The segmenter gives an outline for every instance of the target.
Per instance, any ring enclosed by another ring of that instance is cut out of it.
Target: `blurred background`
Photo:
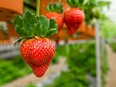
[[[64,23],[62,30],[59,31],[55,37],[50,37],[50,39],[54,41],[56,48],[56,52],[55,57],[54,57],[50,66],[43,77],[39,78],[36,77],[33,73],[31,69],[23,60],[20,55],[19,48],[20,48],[20,44],[19,44],[15,46],[13,45],[15,40],[19,37],[15,30],[13,23],[13,19],[15,14],[19,14],[22,15],[28,8],[32,13],[36,14],[36,0],[9,0],[0,0],[0,87],[116,87],[116,74],[115,76],[116,70],[116,44],[116,9],[116,1],[114,0],[88,0],[86,5],[83,8],[85,15],[85,20],[82,24],[80,28],[72,36],[68,35],[66,26]],[[43,15],[47,14],[46,7],[51,1],[57,2],[59,0],[40,0],[40,14]],[[65,11],[70,8],[66,2],[66,0],[61,0],[61,4],[63,4],[64,10]]]

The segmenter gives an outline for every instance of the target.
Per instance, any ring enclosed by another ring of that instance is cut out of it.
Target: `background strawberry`
[[[56,22],[58,26],[58,31],[60,31],[62,29],[63,25],[63,19],[64,19],[62,14],[60,14],[56,12],[49,12],[45,15],[48,19],[55,18]]]
[[[64,13],[64,21],[68,28],[68,31],[70,35],[74,34],[75,33],[78,28],[79,30],[80,25],[83,23],[85,16],[84,12],[82,12],[84,11],[80,9],[85,3],[86,5],[87,0],[66,0],[68,4],[72,7],[71,9],[65,12]]]
[[[46,9],[47,9],[48,12],[45,16],[49,19],[54,18],[55,19],[58,26],[58,31],[60,31],[61,30],[63,26],[63,22],[64,18],[62,14],[63,10],[63,6],[60,4],[61,0],[58,1],[60,2],[54,3],[53,2],[48,5]]]
[[[37,77],[40,77],[44,75],[50,63],[50,62],[54,56],[55,52],[55,48],[53,42],[46,38],[47,37],[52,35],[56,33],[57,31],[58,26],[57,25],[55,21],[55,19],[51,19],[49,20],[44,16],[36,16],[30,12],[29,11],[25,11],[27,12],[22,16],[16,15],[14,19],[14,23],[16,30],[16,32],[22,37],[20,38],[16,41],[16,43],[22,41],[21,47],[20,48],[20,52],[23,59],[32,69],[34,73]]]
[[[64,15],[64,21],[68,28],[69,33],[70,35],[74,33],[75,31],[76,33],[76,31],[80,26],[83,22],[85,17],[84,12],[78,8],[71,8],[71,9],[65,12]]]

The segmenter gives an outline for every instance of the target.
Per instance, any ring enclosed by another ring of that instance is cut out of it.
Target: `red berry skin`
[[[60,31],[61,30],[63,26],[63,22],[64,18],[63,15],[56,12],[49,12],[45,15],[48,19],[55,18],[56,22],[58,26],[58,31]]]
[[[50,61],[48,64],[41,66],[39,66],[31,65],[33,71],[35,75],[35,76],[40,77],[42,77],[44,75],[50,64]]]
[[[83,11],[78,8],[71,8],[71,9],[65,12],[64,13],[64,21],[68,28],[69,35],[71,35],[75,33],[76,31],[81,25],[84,20],[85,16]]]
[[[48,67],[48,66],[50,63],[50,62],[54,56],[55,52],[55,48],[53,42],[50,40],[46,38],[36,38],[38,39],[33,39],[25,40],[22,44],[20,48],[20,52],[22,57],[26,63],[30,65],[33,70],[35,75],[38,77],[39,77],[43,76]],[[41,71],[42,70],[44,71]]]

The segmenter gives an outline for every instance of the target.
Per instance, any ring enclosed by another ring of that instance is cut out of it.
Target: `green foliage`
[[[67,59],[68,71],[66,71],[62,72],[60,76],[55,79],[52,83],[53,84],[49,84],[44,87],[88,87],[89,85],[88,79],[87,79],[86,75],[88,74],[95,78],[96,78],[96,60],[95,56],[96,58],[95,51],[95,44],[93,43],[90,44],[86,43],[84,44],[80,44],[80,45],[78,44],[68,45],[68,48],[71,50],[68,52],[68,56],[66,50],[67,46],[60,46],[57,48],[56,49],[56,54],[60,55],[63,56],[61,55],[67,56]],[[104,48],[104,53],[102,53],[101,60],[102,77],[102,81],[103,87],[106,81],[106,74],[108,70],[106,55],[106,52]],[[55,56],[54,60],[56,58]]]
[[[67,53],[67,49],[66,51],[67,47],[63,45],[64,46],[57,46],[55,55],[53,59],[52,60],[53,63],[57,63],[58,61],[59,57],[67,57],[69,53]]]
[[[61,3],[59,2],[55,3],[51,3],[46,7],[47,11],[51,12],[55,12],[62,13],[63,11],[63,5],[59,4]]]
[[[109,44],[113,51],[116,52],[116,43],[114,42],[110,42]]]
[[[27,87],[37,87],[35,84],[31,83],[30,83],[25,86]]]
[[[99,7],[103,8],[105,6],[110,6],[111,3],[108,1],[99,1],[96,3],[100,6]]]
[[[54,84],[48,85],[44,86],[46,87],[88,87],[88,82],[85,75],[80,76],[71,72],[62,72],[60,76],[61,77],[56,78],[53,83]]]
[[[81,7],[86,4],[88,0],[66,0],[67,2],[70,6],[75,8],[76,7]]]
[[[95,52],[94,48],[95,50],[95,45],[93,44],[89,45],[91,44],[83,44],[85,45],[80,45],[79,49],[78,47],[77,49],[78,45],[77,47],[73,47],[73,45],[72,45],[70,50],[74,52],[71,52],[69,55],[69,57],[67,61],[70,69],[73,69],[74,73],[75,72],[78,70],[76,70],[77,66],[81,69],[82,73],[84,72],[85,73],[89,73],[93,76],[96,76],[96,65],[95,56]],[[75,71],[74,71],[73,67],[74,68],[75,66]],[[87,67],[84,67],[85,66]]]
[[[70,50],[67,56],[68,58],[67,57],[67,62],[69,70],[69,71],[62,72],[60,76],[61,77],[56,78],[52,84],[44,86],[47,87],[88,87],[89,83],[86,77],[87,73],[89,73],[93,76],[95,77],[96,76],[95,61],[95,51],[93,51],[94,47],[93,43],[92,45],[87,44],[81,45],[74,44],[76,45],[70,45],[68,46]],[[67,47],[65,46],[61,46],[61,48],[58,48],[57,53],[58,51],[60,55],[60,52],[62,56],[62,52],[61,50],[63,50],[63,51],[66,50]],[[67,54],[65,51],[65,56]],[[66,47],[65,49],[63,48]],[[89,48],[89,52],[88,50]]]
[[[14,22],[15,28],[17,33],[22,37],[26,39],[29,38],[33,38],[34,36],[43,37],[47,37],[52,35],[56,33],[57,33],[57,27],[58,27],[56,23],[55,19],[51,19],[49,20],[44,16],[36,16],[29,11],[27,10],[23,16],[17,15],[15,15]]]
[[[101,55],[101,66],[102,74],[101,72],[102,83],[102,87],[105,87],[106,81],[107,77],[106,79],[107,75],[106,77],[108,71],[108,67],[107,58],[106,48],[102,49],[103,51],[103,53]]]
[[[115,38],[116,36],[116,24],[113,22],[109,20],[107,20],[103,21],[100,25],[100,31],[103,37],[108,39],[109,38]]]
[[[83,7],[85,14],[86,15],[85,18],[86,23],[91,24],[92,24],[93,20],[95,19],[99,21],[101,21],[105,19],[107,19],[106,15],[104,14],[102,10],[103,8],[103,7],[111,5],[110,4],[110,2],[109,1],[105,1],[105,0],[104,1],[94,0],[88,0],[88,1]]]
[[[0,59],[0,85],[2,85],[11,81],[15,80],[15,79],[26,75],[32,72],[32,71],[24,62],[20,56],[16,56],[16,57],[9,60],[6,60]]]

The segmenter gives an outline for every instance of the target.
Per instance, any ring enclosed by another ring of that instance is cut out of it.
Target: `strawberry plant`
[[[86,2],[86,0],[66,0],[70,7],[73,7],[71,9],[65,12],[64,13],[64,21],[68,28],[68,31],[70,35],[74,34],[76,31],[81,25],[84,20],[85,16],[84,11],[82,9],[82,4],[83,6]]]
[[[88,82],[85,75],[78,76],[74,76],[77,75],[71,72],[62,72],[60,76],[61,77],[56,78],[53,83],[49,85],[45,85],[44,87],[88,87]],[[68,77],[70,78],[67,78]]]
[[[48,37],[56,33],[57,33],[57,25],[55,19],[53,19],[53,18],[49,20],[44,16],[36,16],[29,11],[27,10],[23,16],[17,15],[15,16],[14,21],[15,28],[17,33],[21,36],[15,43],[15,44],[19,42],[23,42],[21,43],[20,52],[22,56],[22,57],[27,64],[31,67],[34,73],[37,77],[39,77],[43,76],[48,67],[50,63],[50,62],[54,56],[55,52],[55,48],[53,42],[45,37]]]
[[[60,31],[62,29],[63,25],[63,14],[62,16],[63,9],[63,5],[60,4],[61,0],[58,1],[60,2],[54,3],[53,2],[48,5],[46,9],[47,9],[48,13],[45,15],[48,19],[55,18],[56,22],[58,26],[58,31]]]
[[[101,23],[103,24],[100,24],[100,28],[101,32],[100,32],[104,38],[109,39],[113,39],[114,38],[115,40],[116,34],[116,28],[115,30],[116,24],[110,20],[106,20]]]
[[[96,0],[88,0],[88,2],[83,6],[86,17],[85,18],[86,23],[90,25],[91,24],[93,24],[93,20],[96,19],[96,20],[100,20],[100,22],[104,20],[105,19],[107,19],[106,15],[103,13],[103,8],[104,6],[108,6],[109,8],[110,2],[109,1],[105,1],[105,0],[104,1]]]
[[[116,43],[114,42],[110,42],[109,44],[113,51],[116,52],[116,44],[115,46]]]

